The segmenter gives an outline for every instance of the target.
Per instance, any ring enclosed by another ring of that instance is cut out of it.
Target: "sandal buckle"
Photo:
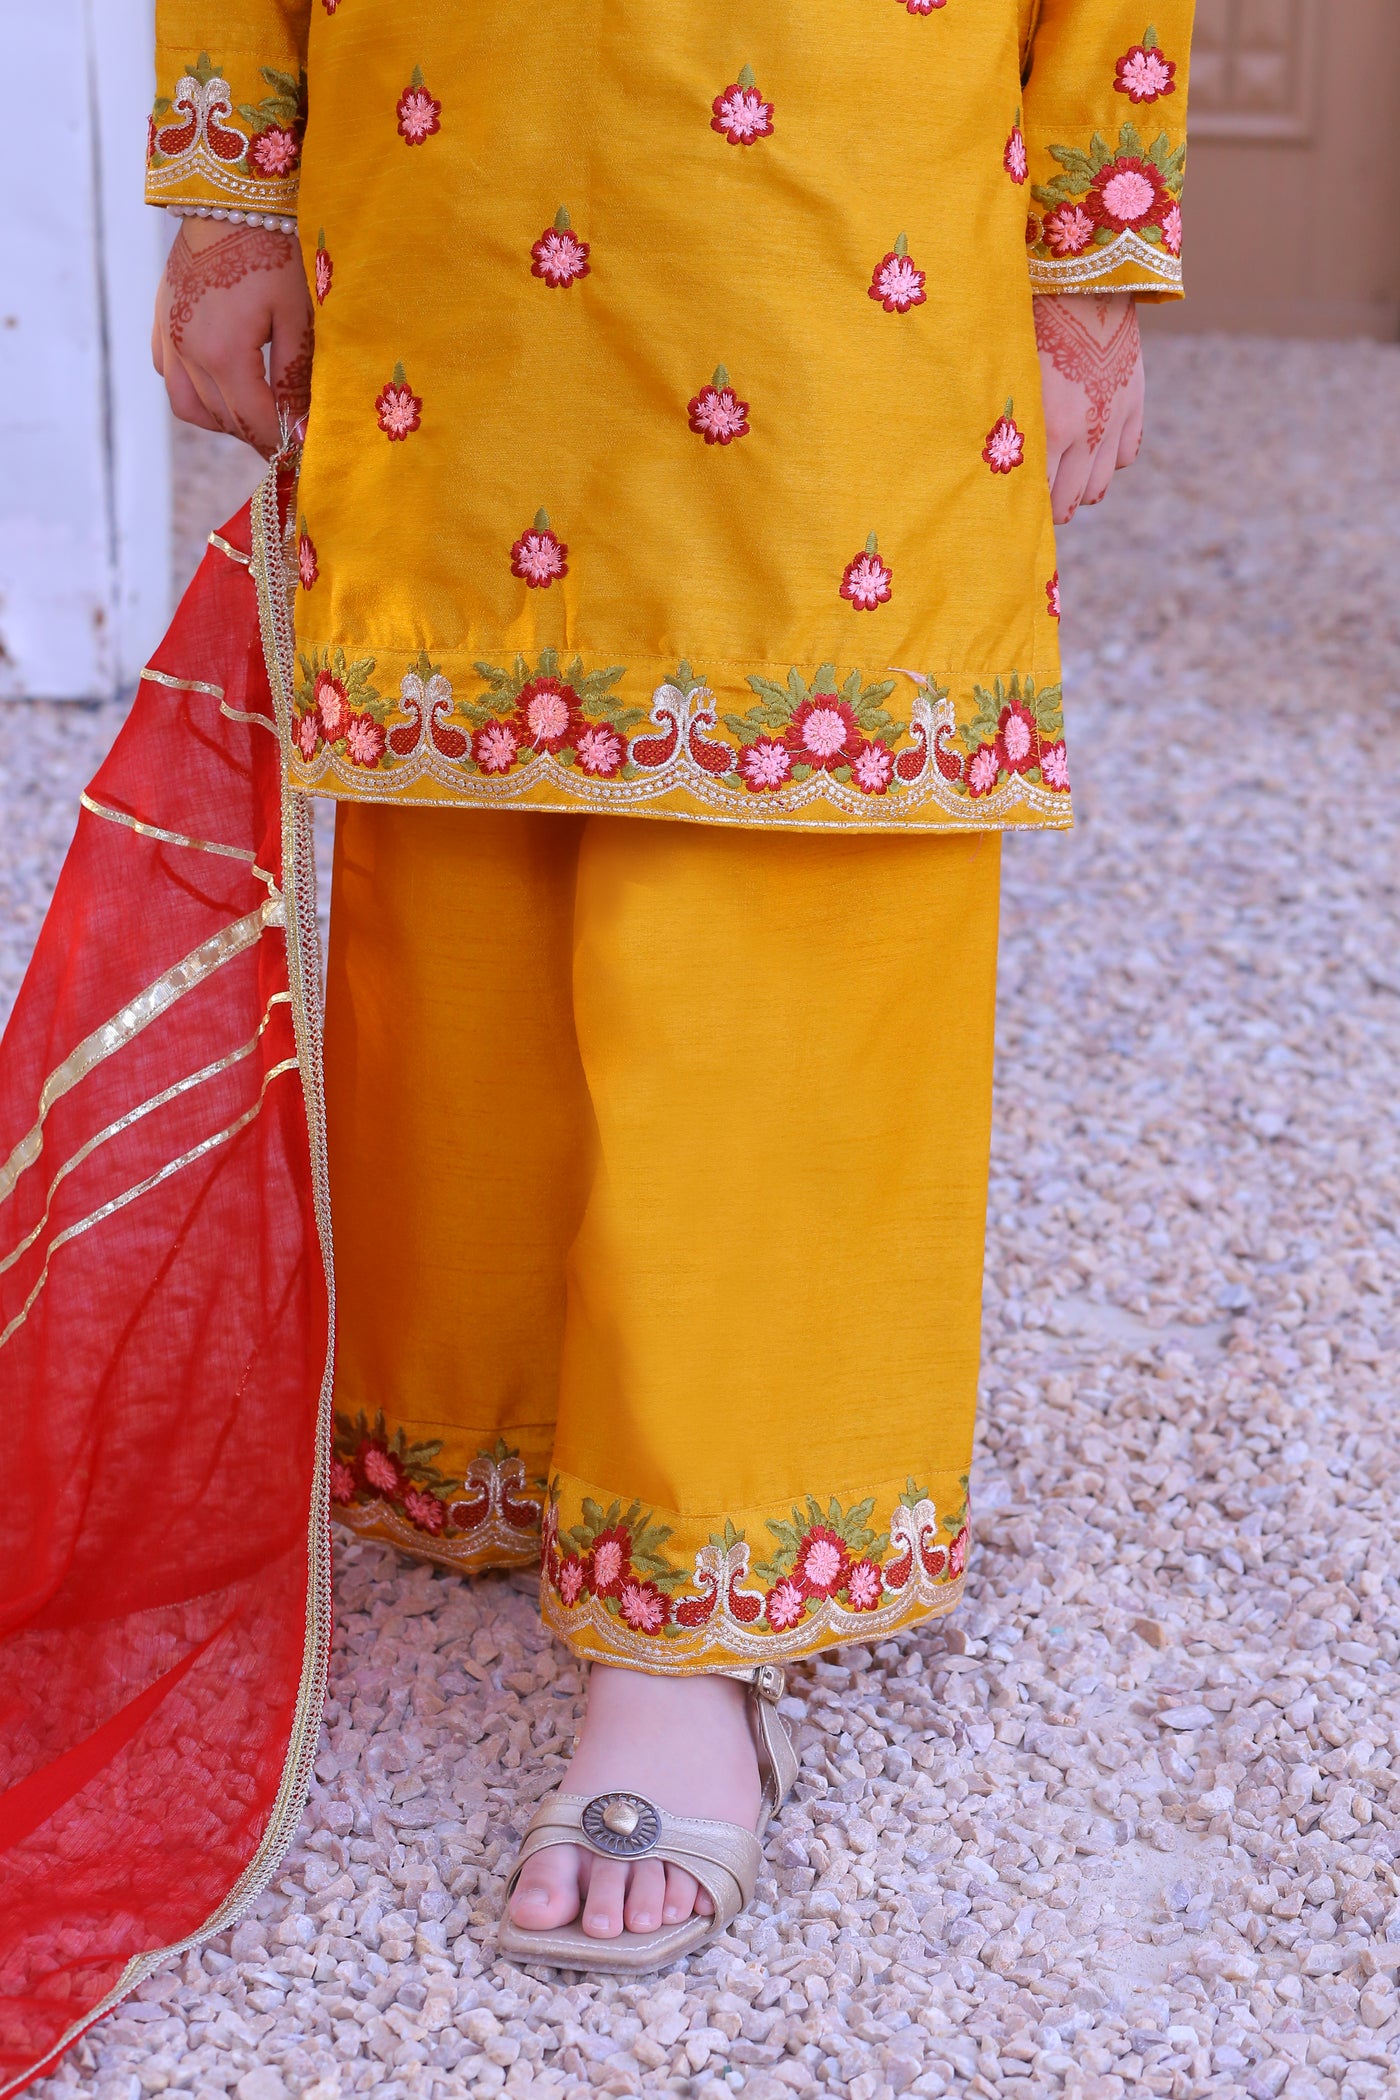
[[[608,1857],[635,1860],[651,1852],[659,1842],[661,1833],[660,1815],[654,1804],[642,1796],[628,1792],[613,1792],[593,1797],[584,1807],[580,1816],[581,1831],[592,1849]]]
[[[769,1703],[776,1704],[783,1697],[785,1688],[785,1671],[780,1665],[765,1663],[758,1666],[755,1672],[754,1683],[758,1695]]]

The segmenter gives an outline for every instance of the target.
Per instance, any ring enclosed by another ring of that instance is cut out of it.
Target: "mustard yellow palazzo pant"
[[[834,837],[601,817],[344,806],[339,811],[328,979],[326,1067],[339,1333],[333,1494],[337,1516],[356,1531],[464,1571],[541,1561],[545,1620],[582,1655],[664,1673],[796,1656],[847,1640],[877,1638],[956,1604],[966,1563],[990,1119],[1000,836]]]

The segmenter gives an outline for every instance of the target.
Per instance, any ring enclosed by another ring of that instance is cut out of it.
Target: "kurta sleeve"
[[[1023,0],[1024,56],[1024,140],[1032,203],[1027,232],[1032,283],[1036,292],[1132,292],[1143,296],[1180,297],[1182,290],[1182,193],[1186,148],[1186,105],[1194,0],[1038,0]]]
[[[146,195],[148,203],[291,217],[296,211],[305,107],[305,50],[311,0],[156,0],[156,97],[148,128]]]

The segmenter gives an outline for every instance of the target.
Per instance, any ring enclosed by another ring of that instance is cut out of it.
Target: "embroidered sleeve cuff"
[[[1186,50],[1173,57],[1151,25],[1112,62],[1098,57],[1078,96],[1056,94],[1037,60],[1028,85],[1025,131],[1031,185],[1027,235],[1031,284],[1037,293],[1129,292],[1166,298],[1182,296],[1182,194],[1186,156],[1185,125]]]
[[[305,77],[289,55],[279,67],[259,55],[238,51],[193,54],[164,47],[157,54],[159,90],[148,126],[146,201],[158,205],[179,205],[292,216],[296,213],[302,138],[305,121]]]

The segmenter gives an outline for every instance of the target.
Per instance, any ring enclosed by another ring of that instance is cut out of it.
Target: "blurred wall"
[[[1175,331],[1223,330],[1309,337],[1400,336],[1400,0],[1199,0],[1193,53],[1189,160],[1187,176],[1187,301],[1155,312],[1150,325]]]

